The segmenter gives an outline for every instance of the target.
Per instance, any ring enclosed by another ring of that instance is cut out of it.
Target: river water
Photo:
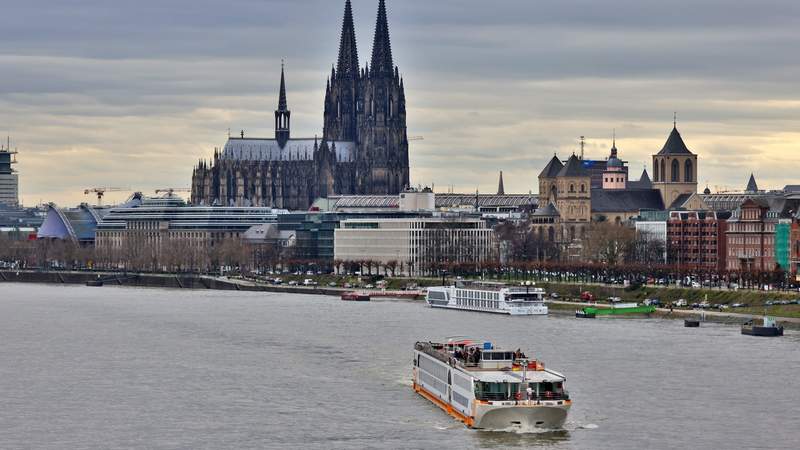
[[[0,449],[245,449],[278,448],[307,449],[368,448],[386,449],[545,448],[564,449],[797,448],[800,432],[800,335],[793,333],[773,339],[742,336],[736,327],[706,323],[701,329],[685,329],[680,321],[641,319],[580,320],[565,316],[518,318],[428,309],[418,302],[386,300],[360,304],[319,296],[229,292],[0,284]],[[538,433],[483,432],[468,430],[410,389],[411,349],[416,340],[435,340],[450,335],[469,335],[509,347],[522,347],[565,375],[574,403],[565,431]]]

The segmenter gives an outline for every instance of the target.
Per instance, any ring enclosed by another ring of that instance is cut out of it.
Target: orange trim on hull
[[[413,387],[416,392],[436,405],[453,417],[462,422],[467,426],[471,428],[474,426],[474,418],[466,416],[456,410],[450,405],[446,403],[427,391],[421,386],[414,382]]]

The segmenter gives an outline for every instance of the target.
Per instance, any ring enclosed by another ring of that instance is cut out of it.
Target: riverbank
[[[123,286],[174,289],[192,289],[325,295],[339,297],[342,293],[354,290],[336,287],[272,285],[243,279],[190,274],[131,274],[107,272],[55,271],[21,271],[0,270],[0,282],[59,284],[70,285],[85,285],[90,282],[101,281],[104,286]],[[696,293],[684,289],[644,287],[629,292],[622,288],[555,283],[541,283],[542,287],[549,293],[556,292],[563,298],[578,298],[581,291],[589,289],[601,299],[604,295],[621,297],[625,301],[641,302],[645,298],[659,298],[663,303],[686,297],[689,301],[706,296],[698,289]],[[705,311],[686,309],[659,309],[650,316],[673,319],[698,318],[703,315],[706,321],[733,324],[740,324],[754,317],[764,315],[755,305],[737,312]],[[800,305],[786,305],[769,307],[767,313],[774,316],[789,328],[800,329]],[[720,291],[714,299],[726,301],[762,301],[766,296],[757,292]],[[576,309],[597,305],[572,301],[555,300],[548,302],[550,310],[556,314],[574,314]],[[768,298],[790,298],[783,293],[782,297],[772,295]],[[778,309],[789,312],[785,315],[776,314]]]
[[[673,319],[677,320],[692,319],[702,320],[704,322],[710,322],[734,325],[740,325],[751,319],[761,317],[761,314],[738,313],[715,311],[709,311],[689,309],[678,309],[658,308],[655,312],[646,316],[667,319]],[[562,301],[557,300],[548,302],[549,309],[552,314],[569,315],[574,315],[577,310],[589,306],[598,307],[603,307],[607,305],[580,302]],[[800,318],[775,316],[778,321],[788,329],[800,330]],[[632,315],[630,316],[614,316],[612,320],[627,318],[645,317],[642,315]],[[608,318],[604,318],[599,320],[608,320]]]

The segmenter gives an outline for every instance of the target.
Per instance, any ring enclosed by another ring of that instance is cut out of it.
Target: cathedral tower
[[[403,82],[393,61],[385,0],[380,0],[374,36],[371,63],[364,71],[363,86],[363,107],[359,110],[358,121],[358,138],[359,150],[356,163],[358,190],[360,194],[398,194],[409,185],[409,161],[406,122],[406,108]]]
[[[357,128],[358,99],[360,92],[361,76],[356,41],[351,2],[347,0],[346,2],[341,34],[338,60],[336,66],[332,71],[326,87],[326,91],[324,111],[324,122],[323,139],[330,141],[358,141]]]

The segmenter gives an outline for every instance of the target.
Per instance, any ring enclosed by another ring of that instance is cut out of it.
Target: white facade
[[[437,267],[445,267],[449,264],[476,264],[497,258],[497,242],[493,230],[487,227],[483,220],[472,218],[412,218],[408,219],[352,219],[343,221],[340,228],[335,231],[334,244],[334,259],[345,262],[371,261],[384,267],[393,261],[401,274],[416,275],[434,272]]]
[[[663,260],[665,264],[667,261],[667,254],[666,250],[667,246],[667,221],[636,221],[636,232],[639,237],[650,242],[660,242],[664,244],[664,251]]]
[[[9,174],[0,174],[0,203],[4,204],[11,207],[16,207],[19,205],[18,196],[18,173],[11,173]]]

